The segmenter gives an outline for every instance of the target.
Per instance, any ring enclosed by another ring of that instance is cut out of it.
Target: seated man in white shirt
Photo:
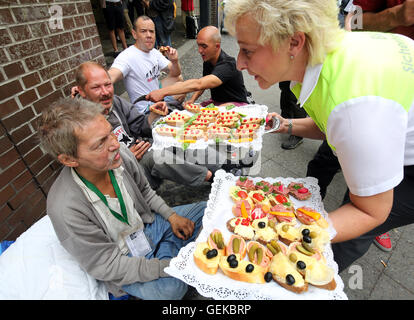
[[[142,16],[137,18],[134,22],[133,36],[136,41],[134,45],[121,52],[108,71],[113,83],[123,79],[126,90],[132,103],[137,107],[140,112],[145,113],[149,113],[149,106],[153,103],[149,101],[142,101],[134,103],[138,98],[152,91],[160,88],[159,78],[162,71],[168,74],[167,78],[162,82],[164,86],[182,80],[181,73],[181,68],[178,59],[178,54],[176,49],[167,46],[166,57],[159,51],[154,48],[155,42],[155,27],[153,21],[148,16]],[[182,102],[185,96],[174,97]]]

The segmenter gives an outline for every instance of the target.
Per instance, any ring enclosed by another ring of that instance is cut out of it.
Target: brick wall
[[[14,240],[37,220],[44,215],[47,193],[61,167],[39,148],[35,136],[37,119],[44,108],[57,99],[68,95],[74,80],[74,69],[82,62],[88,60],[96,60],[104,65],[105,61],[91,5],[89,0],[0,0],[0,173],[0,240]]]

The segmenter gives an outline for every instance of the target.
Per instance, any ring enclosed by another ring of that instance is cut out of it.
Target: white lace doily
[[[154,128],[161,127],[175,128],[177,127],[172,127],[166,124],[159,124],[152,129],[153,141],[151,149],[156,150],[162,150],[171,146],[182,148],[183,144],[173,137],[163,136],[159,135]],[[232,109],[229,111],[235,111],[243,114],[249,117],[265,118],[268,112],[268,106],[252,104],[250,105],[240,106]],[[262,136],[264,132],[264,126],[261,126],[257,131],[257,138],[250,142],[234,143],[223,140],[222,144],[228,144],[237,147],[252,149],[255,151],[260,151],[262,147]],[[206,141],[201,139],[196,142],[188,144],[188,149],[204,149],[217,143],[212,139]],[[183,110],[178,112],[191,116],[195,115],[187,110]],[[218,107],[219,111],[226,111],[226,107]],[[166,117],[159,119],[162,120]]]
[[[296,294],[283,288],[274,281],[264,284],[254,284],[233,280],[223,274],[220,269],[215,275],[209,275],[200,270],[194,263],[193,254],[198,242],[205,242],[214,228],[220,229],[226,242],[232,234],[226,229],[226,223],[230,218],[234,217],[231,210],[233,203],[229,195],[229,188],[234,185],[238,177],[219,169],[216,173],[203,219],[203,228],[195,242],[193,242],[182,248],[177,256],[171,260],[170,264],[164,271],[172,276],[180,279],[189,285],[193,286],[203,296],[221,300],[230,299],[266,300],[271,299],[315,299],[319,300],[332,299],[347,299],[344,289],[344,284],[338,273],[338,267],[333,258],[333,254],[330,244],[327,244],[324,253],[328,264],[335,272],[336,289],[332,291],[316,288],[310,284],[307,292]],[[273,183],[279,181],[286,185],[293,181],[303,183],[312,194],[311,198],[305,201],[300,201],[290,197],[295,207],[308,206],[320,212],[330,224],[328,231],[332,240],[336,233],[324,209],[316,179],[311,177],[303,178],[249,178],[256,182],[263,180]]]

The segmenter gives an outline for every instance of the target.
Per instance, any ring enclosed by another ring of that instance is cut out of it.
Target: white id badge
[[[144,256],[150,252],[152,250],[150,245],[142,229],[133,232],[129,234],[125,237],[125,241],[129,249],[129,251],[132,256],[139,257]]]

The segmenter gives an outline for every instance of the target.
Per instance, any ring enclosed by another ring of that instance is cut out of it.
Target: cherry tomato
[[[242,191],[240,191],[237,193],[238,197],[243,198],[241,199],[245,199],[248,198],[248,194],[244,191],[240,190]]]
[[[299,189],[298,188],[298,193],[303,193],[301,194],[305,193],[308,193],[309,191],[307,188],[303,187]]]
[[[280,203],[284,203],[288,202],[287,198],[282,195],[278,195],[274,198]]]
[[[264,196],[258,193],[256,193],[253,195],[253,199],[254,198],[258,201],[260,202],[264,200]]]

